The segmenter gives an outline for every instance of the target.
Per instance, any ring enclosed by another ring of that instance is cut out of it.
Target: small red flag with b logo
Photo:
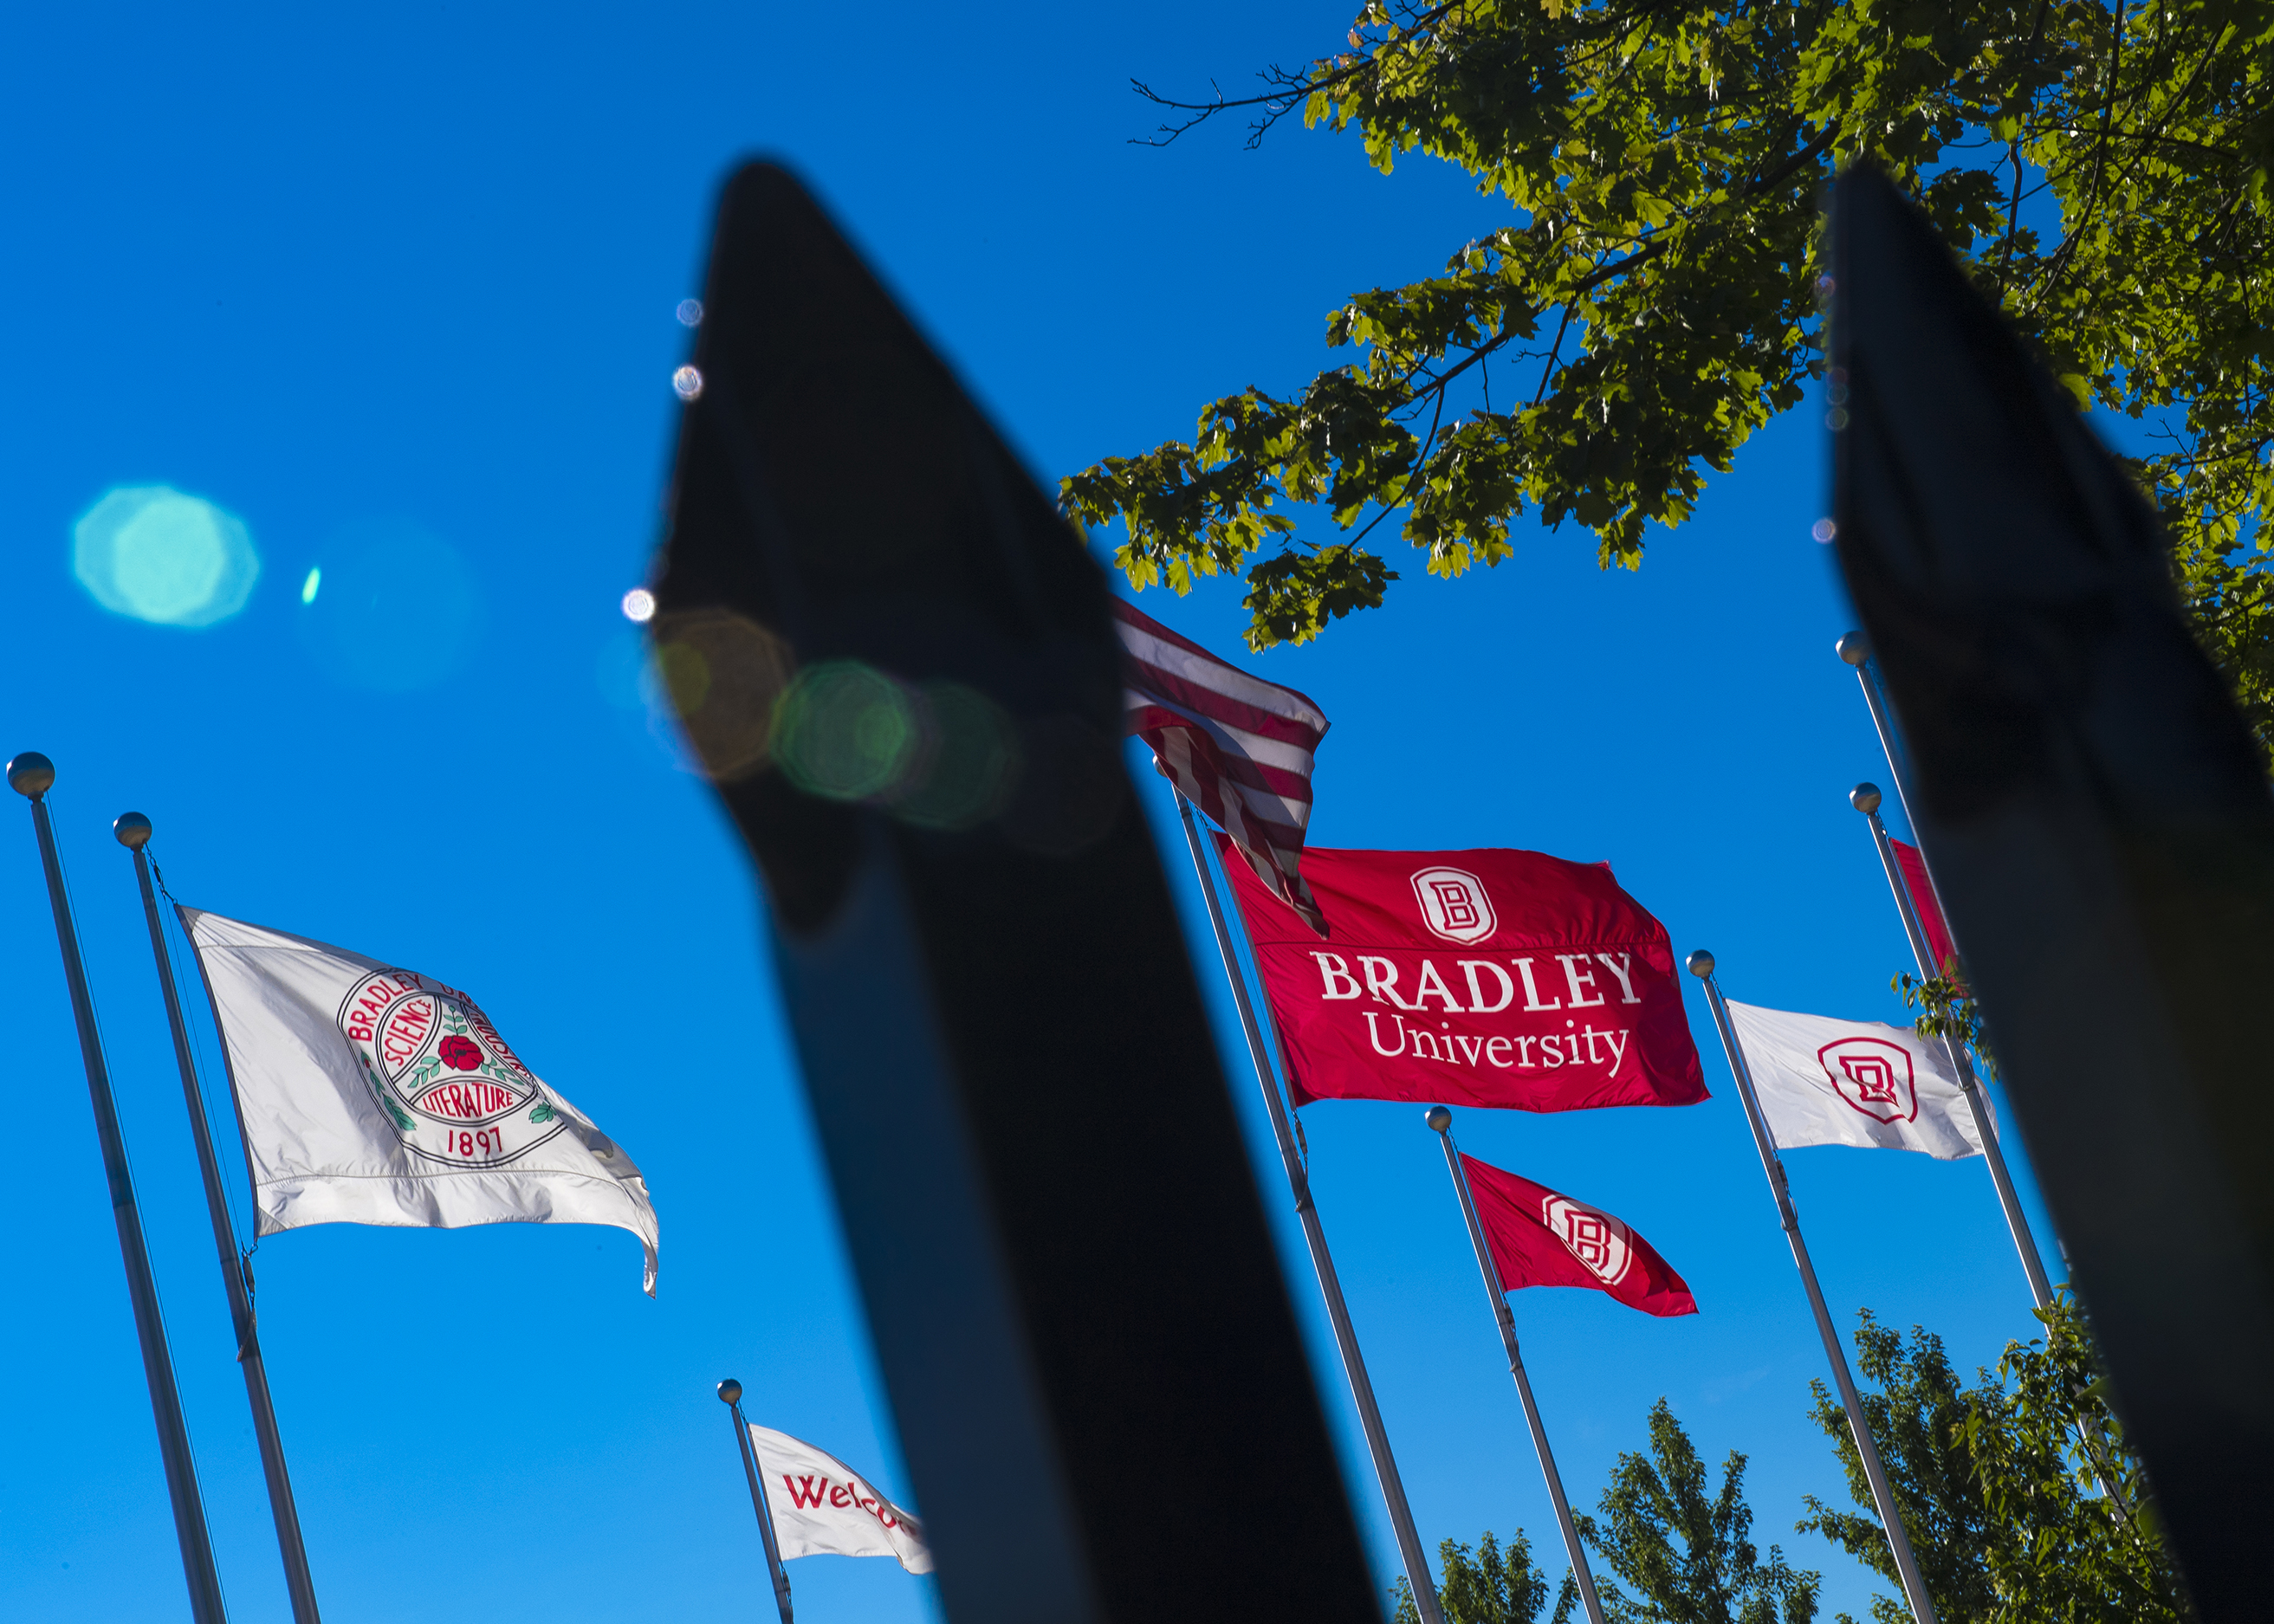
[[[1571,1286],[1599,1290],[1637,1310],[1665,1318],[1696,1313],[1697,1306],[1686,1283],[1643,1238],[1618,1218],[1465,1154],[1461,1158],[1504,1290],[1537,1286]]]

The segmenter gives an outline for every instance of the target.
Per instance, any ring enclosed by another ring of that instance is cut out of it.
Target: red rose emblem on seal
[[[438,1049],[439,1057],[452,1069],[463,1071],[476,1070],[482,1063],[483,1055],[479,1046],[463,1034],[451,1034],[442,1038]]]

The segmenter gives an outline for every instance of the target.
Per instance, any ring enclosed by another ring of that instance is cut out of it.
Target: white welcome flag
[[[1919,1150],[1943,1160],[1981,1154],[1982,1148],[1972,1111],[1940,1041],[1920,1039],[1915,1029],[1868,1022],[1848,1022],[1751,1006],[1726,1001],[1754,1082],[1758,1101],[1780,1147],[1834,1144]]]
[[[781,1559],[813,1554],[895,1557],[910,1574],[930,1574],[934,1566],[918,1520],[883,1497],[840,1461],[810,1445],[772,1429],[749,1424]]]
[[[654,1295],[659,1226],[642,1175],[617,1146],[521,1063],[470,996],[433,979],[334,947],[191,908],[179,909],[184,929],[198,954],[222,1033],[252,1173],[259,1235],[324,1222],[456,1228],[498,1222],[568,1222],[614,1225],[637,1234],[644,1246],[644,1289]]]

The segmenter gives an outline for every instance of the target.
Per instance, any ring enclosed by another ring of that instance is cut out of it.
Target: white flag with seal
[[[840,1461],[813,1446],[774,1430],[750,1423],[748,1429],[757,1455],[779,1554],[784,1560],[811,1554],[894,1557],[910,1574],[930,1574],[934,1565],[917,1518],[890,1502]]]
[[[1868,1022],[1847,1022],[1728,1002],[1727,1006],[1753,1079],[1759,1106],[1780,1147],[1828,1144],[1918,1150],[1944,1160],[1980,1154],[1983,1150],[1972,1113],[1940,1040],[1921,1039],[1915,1029]]]
[[[505,1222],[600,1223],[629,1229],[644,1249],[644,1289],[654,1295],[659,1226],[641,1172],[606,1134],[524,1066],[470,996],[430,977],[315,942],[184,906],[181,922],[197,952],[223,1040],[252,1174],[259,1235],[325,1222],[444,1228]]]

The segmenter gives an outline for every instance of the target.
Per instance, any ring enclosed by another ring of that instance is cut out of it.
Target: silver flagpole
[[[1962,1082],[2003,1212],[2037,1309],[2050,1308],[2053,1301],[2052,1289],[2032,1233],[2007,1167],[1995,1124],[1962,1042],[1946,1036],[1942,1043]],[[1943,974],[1937,965],[1879,810],[1882,797],[1876,786],[1863,782],[1850,793],[1850,803],[1866,817],[1923,980]]]
[[[1259,1083],[1262,1090],[1295,1205],[1421,1624],[1443,1624],[1440,1605],[1314,1203],[1275,1074],[1238,961],[1192,808],[1180,791],[1176,795],[1185,832]]]
[[[1450,1132],[1451,1112],[1439,1105],[1427,1110],[1425,1120],[1438,1134],[1485,1283],[1543,1472],[1576,1582],[1591,1624],[1605,1624],[1589,1567],[1522,1359],[1506,1291],[1474,1204],[1472,1192]]]
[[[777,1602],[781,1624],[794,1624],[790,1585],[779,1549],[773,1522],[746,1419],[739,1406],[743,1389],[736,1379],[720,1380],[716,1388],[718,1396],[729,1409],[755,1509]]]
[[[250,1289],[228,1213],[224,1184],[211,1135],[169,955],[145,846],[154,832],[149,819],[130,811],[114,821],[114,836],[132,852],[197,1152],[241,1366],[248,1395],[295,1624],[321,1624],[258,1336]]]
[[[225,1624],[226,1614],[192,1454],[108,1073],[44,795],[55,779],[54,765],[40,752],[24,752],[7,763],[8,785],[29,800],[85,1066],[162,1455],[195,1624]]]
[[[1688,969],[1703,981],[1740,1098],[1822,1339],[1905,1595],[1916,1624],[1936,1624],[1936,1616],[1882,1462],[1867,1425],[1842,1346],[1827,1310],[1802,1235],[1784,1172],[1756,1097],[1750,1071],[1713,974],[1716,960],[1702,948],[1689,955]]]
[[[1906,776],[1900,763],[1895,733],[1881,693],[1870,665],[1871,652],[1868,642],[1860,630],[1852,630],[1838,639],[1834,649],[1840,658],[1854,669],[1868,707],[1907,822],[1916,828],[1909,802]]]

